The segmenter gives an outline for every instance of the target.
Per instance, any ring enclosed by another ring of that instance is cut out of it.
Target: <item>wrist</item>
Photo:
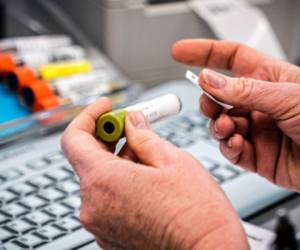
[[[168,228],[168,232],[165,233],[166,237],[165,237],[162,245],[162,249],[168,249],[185,250],[190,249],[195,250],[202,249],[224,249],[224,245],[226,245],[226,249],[238,249],[245,250],[249,248],[246,235],[238,217],[232,209],[224,208],[211,208],[211,210],[203,209],[210,212],[205,214],[202,209],[197,209],[198,211],[191,212],[192,209],[188,209],[179,215],[177,217]]]

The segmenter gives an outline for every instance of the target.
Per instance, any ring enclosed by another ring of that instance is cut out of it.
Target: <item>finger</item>
[[[256,158],[255,154],[254,147],[250,141],[244,139],[243,148],[240,155],[233,161],[233,163],[249,171],[253,172],[257,172],[256,162]]]
[[[214,130],[218,137],[218,139],[225,139],[232,135],[236,130],[236,125],[234,121],[228,116],[222,113],[218,119],[214,121]]]
[[[103,164],[107,161],[114,159],[116,156],[109,152],[109,147],[103,144],[98,142],[93,135],[94,133],[96,120],[98,116],[107,111],[111,110],[111,104],[107,97],[99,100],[90,106],[80,113],[68,127],[65,131],[62,137],[61,142],[62,147],[68,159],[75,170],[79,176],[82,176],[90,171],[96,167],[95,160],[99,165]]]
[[[250,110],[255,110],[269,115],[276,120],[283,120],[293,115],[292,111],[296,112],[298,103],[298,98],[300,94],[300,85],[292,83],[274,83],[252,79],[228,77],[210,70],[202,70],[200,83],[203,88],[219,100],[235,107]]]
[[[235,130],[234,132],[243,136],[243,137],[247,137],[249,133],[249,128],[250,124],[249,123],[249,119],[244,117],[234,117],[228,116],[235,124]]]
[[[77,129],[86,132],[90,134],[94,134],[95,133],[96,123],[97,118],[102,114],[107,112],[111,110],[112,108],[112,104],[110,99],[105,97],[98,100],[94,103],[83,110],[72,122],[69,126],[68,128],[73,129]]]
[[[120,157],[124,159],[129,160],[133,162],[137,162],[138,160],[137,156],[135,154],[132,150],[128,145],[127,142],[123,147],[118,155]]]
[[[171,144],[161,138],[156,134],[150,130],[149,124],[146,119],[142,113],[131,113],[126,117],[125,128],[125,132],[127,140],[129,146],[141,162],[147,165],[155,167],[165,167],[173,162],[174,154],[176,154],[176,148]]]
[[[220,150],[224,157],[234,164],[236,164],[238,161],[242,152],[244,144],[244,139],[241,135],[237,134],[235,134],[227,140],[225,140],[221,141],[220,146]]]
[[[109,240],[97,238],[96,239],[97,244],[102,248],[100,249],[107,250],[124,250],[124,248],[118,244],[116,244],[116,243]]]
[[[259,65],[263,63],[266,59],[265,55],[251,48],[241,44],[233,42],[220,41],[204,39],[193,39],[189,40],[183,40],[178,42],[173,45],[172,52],[174,59],[182,63],[189,64],[189,65],[231,70],[237,75],[251,76],[251,75]]]
[[[222,111],[223,110],[222,107],[205,95],[202,95],[200,98],[200,109],[203,114],[207,117],[212,119],[216,119]]]

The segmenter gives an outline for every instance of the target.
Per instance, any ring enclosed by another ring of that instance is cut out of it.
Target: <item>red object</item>
[[[52,97],[56,97],[55,96],[51,88],[48,83],[42,80],[38,80],[28,86],[21,89],[20,94],[24,104],[28,107],[32,109],[34,112],[42,110],[46,107],[48,102],[44,101],[48,98]]]
[[[16,92],[20,91],[22,88],[27,87],[36,82],[38,79],[33,69],[29,67],[25,66],[20,66],[22,67],[16,67],[13,72],[6,74],[6,76],[4,76],[4,81],[8,88],[13,91]]]
[[[53,95],[53,96],[48,97],[38,101],[35,106],[34,108],[34,112],[47,110],[55,108],[59,106],[60,106],[60,102],[58,97]]]
[[[0,56],[0,74],[4,74],[12,72],[15,68],[16,67],[16,63],[14,58],[13,55],[6,53],[1,53]]]

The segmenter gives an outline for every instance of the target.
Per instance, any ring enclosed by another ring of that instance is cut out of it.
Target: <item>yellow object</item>
[[[128,112],[124,109],[119,109],[121,110],[116,110],[105,114],[101,116],[97,119],[96,128],[96,134],[102,141],[107,142],[115,142],[119,140],[123,135],[124,134],[125,122],[125,118]]]
[[[63,77],[69,76],[74,74],[85,73],[90,72],[92,69],[90,62],[86,60],[80,60],[76,61],[69,62],[55,63],[41,66],[39,70],[41,77],[45,80],[52,80]]]

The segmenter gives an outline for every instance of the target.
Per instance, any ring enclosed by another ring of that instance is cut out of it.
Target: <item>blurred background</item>
[[[76,30],[70,30],[69,21],[73,22],[78,30],[111,59],[115,65],[131,79],[143,81],[146,86],[152,86],[158,83],[174,79],[182,78],[184,72],[183,68],[172,60],[170,56],[170,47],[175,41],[185,38],[215,38],[214,34],[208,25],[192,11],[185,0],[87,0],[83,1],[75,0],[11,0],[0,3],[6,7],[6,15],[2,15],[2,20],[5,20],[5,36],[14,36],[50,33],[67,33],[77,39],[81,37],[76,35]],[[297,62],[300,51],[300,29],[299,22],[300,2],[296,0],[248,0],[246,1],[262,10],[271,24],[290,62]]]
[[[195,156],[221,185],[242,219],[268,230],[253,229],[249,237],[258,244],[264,241],[264,236],[272,243],[275,238],[300,240],[300,200],[299,195],[280,188],[253,174],[243,170],[225,160],[220,153],[217,142],[212,139],[208,131],[208,120],[199,113],[197,102],[201,91],[184,80],[186,70],[190,69],[197,73],[201,70],[181,65],[171,58],[171,47],[177,40],[189,38],[209,38],[242,42],[274,57],[300,65],[300,0],[0,0],[0,249],[80,249],[91,250],[98,249],[93,237],[81,227],[79,219],[80,200],[78,179],[64,156],[59,143],[63,129],[83,108],[102,96],[109,96],[117,108],[168,93],[174,93],[182,99],[182,110],[179,115],[154,126],[154,130],[170,142]],[[290,246],[289,242],[278,249],[297,249]],[[270,249],[262,248],[253,245],[252,249]]]

